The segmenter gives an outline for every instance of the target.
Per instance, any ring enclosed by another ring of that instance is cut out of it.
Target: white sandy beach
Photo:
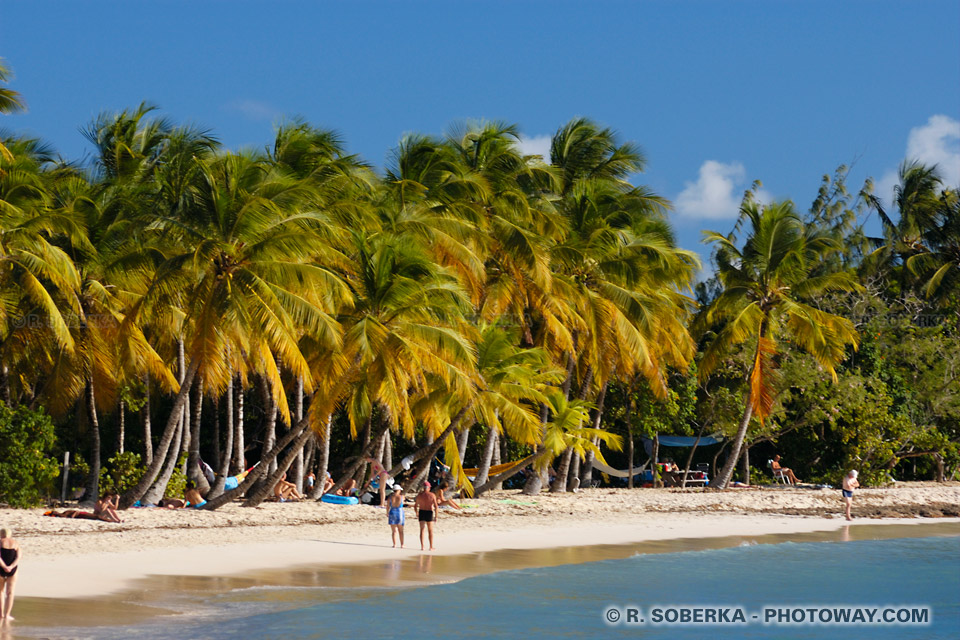
[[[127,587],[136,579],[152,575],[233,575],[253,570],[322,563],[348,564],[419,555],[418,528],[412,508],[407,509],[406,550],[392,549],[384,510],[375,507],[330,505],[311,501],[299,503],[266,503],[252,510],[233,504],[212,512],[190,510],[134,509],[123,512],[124,524],[43,517],[43,510],[0,510],[0,525],[11,527],[23,550],[17,593],[21,596],[65,598],[107,594]],[[655,540],[796,533],[831,530],[845,525],[840,498],[836,490],[784,489],[745,489],[722,492],[594,489],[575,494],[524,496],[515,491],[488,494],[481,500],[464,500],[464,511],[443,510],[437,526],[436,554],[459,554],[500,549],[521,549],[635,542]],[[860,524],[944,522],[945,518],[925,518],[920,515],[955,515],[960,501],[960,484],[911,483],[888,489],[869,489],[858,492],[854,512]]]

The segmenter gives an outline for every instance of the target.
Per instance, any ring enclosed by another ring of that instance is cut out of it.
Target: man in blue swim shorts
[[[391,535],[393,547],[397,548],[397,540],[399,536],[400,548],[404,547],[404,532],[405,516],[403,506],[403,488],[398,484],[394,486],[393,492],[387,502],[388,512],[388,523],[391,529]]]

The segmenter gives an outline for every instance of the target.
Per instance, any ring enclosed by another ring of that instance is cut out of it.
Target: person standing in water
[[[418,518],[420,526],[420,535],[421,549],[425,551],[424,538],[425,528],[428,535],[430,547],[429,550],[434,551],[434,524],[438,507],[438,503],[436,495],[430,491],[430,482],[425,482],[424,487],[416,497],[415,504],[418,511]]]
[[[11,614],[14,598],[14,590],[18,565],[20,557],[19,543],[11,537],[11,531],[3,527],[0,531],[0,621],[5,622],[14,620]]]
[[[404,548],[404,531],[405,517],[403,503],[404,498],[403,493],[403,488],[399,485],[395,485],[393,492],[387,502],[388,512],[388,523],[391,530],[392,546],[396,549],[399,537],[400,548]]]
[[[860,486],[857,479],[858,475],[858,471],[852,470],[843,478],[842,489],[842,494],[846,504],[845,513],[846,520],[850,521],[852,520],[851,511],[854,490]]]

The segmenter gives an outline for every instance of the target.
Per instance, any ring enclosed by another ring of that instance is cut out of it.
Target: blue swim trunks
[[[393,507],[388,510],[388,525],[405,525],[405,516],[404,512],[403,507]]]

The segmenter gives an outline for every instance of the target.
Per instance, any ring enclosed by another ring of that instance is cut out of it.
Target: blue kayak
[[[356,505],[360,502],[356,497],[348,496],[341,496],[333,494],[324,494],[320,501],[331,504],[352,505]]]

